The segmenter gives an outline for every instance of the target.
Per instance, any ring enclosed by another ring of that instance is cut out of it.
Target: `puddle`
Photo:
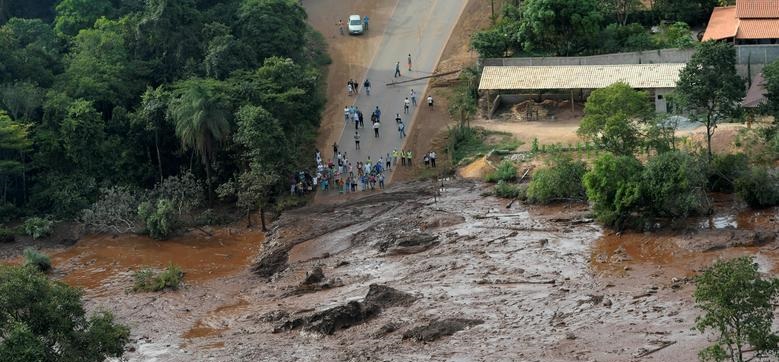
[[[55,270],[60,270],[65,273],[62,280],[68,284],[90,290],[99,288],[111,278],[121,275],[127,275],[143,267],[163,268],[170,263],[180,266],[185,274],[184,283],[197,283],[231,275],[245,269],[258,250],[264,237],[262,232],[254,231],[238,231],[227,228],[214,230],[212,237],[199,231],[162,241],[138,235],[99,235],[87,236],[67,250],[54,252],[51,257]]]
[[[201,319],[194,326],[182,335],[183,338],[189,339],[202,338],[214,336],[218,335],[223,332],[228,330],[230,328],[224,327],[213,327],[206,325]]]

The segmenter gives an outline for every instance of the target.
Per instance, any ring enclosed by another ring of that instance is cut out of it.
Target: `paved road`
[[[366,95],[362,86],[363,79],[355,80],[360,82],[360,94],[352,98],[354,105],[364,112],[365,127],[358,130],[360,135],[361,149],[356,151],[354,139],[354,122],[346,123],[339,142],[339,151],[346,152],[350,162],[365,161],[369,156],[374,162],[394,149],[402,149],[405,139],[401,139],[394,118],[399,113],[406,125],[406,134],[410,134],[415,117],[424,122],[424,114],[429,111],[425,102],[428,79],[392,86],[385,85],[396,80],[406,80],[428,75],[432,73],[467,0],[400,0],[385,31],[383,40],[367,72],[367,76],[372,84],[371,96]],[[380,137],[375,139],[370,119],[370,115],[377,105],[381,109]],[[417,92],[418,107],[411,107],[409,114],[403,113],[403,103],[412,88]],[[401,62],[401,78],[394,78],[395,62]],[[410,52],[412,59],[412,73],[407,70],[407,58]],[[345,93],[347,80],[331,79],[330,82],[341,82]],[[422,155],[414,155],[414,162],[418,162]]]

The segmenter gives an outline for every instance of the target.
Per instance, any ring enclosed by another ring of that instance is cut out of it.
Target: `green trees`
[[[738,103],[745,95],[744,81],[738,76],[735,68],[736,60],[735,48],[731,44],[719,42],[709,41],[700,44],[693,55],[690,61],[681,72],[676,91],[676,99],[681,106],[692,112],[694,117],[706,127],[708,158],[712,159],[711,139],[719,122],[729,116],[737,109]]]
[[[325,59],[323,38],[306,25],[303,9],[293,0],[246,0],[212,1],[182,0],[114,1],[58,0],[57,19],[7,19],[10,14],[36,14],[31,7],[53,5],[45,0],[0,0],[0,128],[0,135],[10,137],[24,130],[28,142],[0,144],[0,178],[2,219],[29,214],[52,215],[64,219],[80,214],[98,199],[99,191],[119,186],[142,191],[186,170],[209,186],[231,180],[250,170],[254,162],[277,175],[310,166],[307,158],[299,155],[311,153],[324,101],[320,63]],[[232,123],[236,115],[241,115],[237,125]],[[268,189],[277,191],[278,181]],[[239,137],[229,137],[239,128]],[[94,210],[105,210],[104,204]]]
[[[588,198],[593,204],[593,210],[597,219],[607,225],[620,229],[651,218],[660,217],[681,220],[694,213],[704,211],[705,197],[706,175],[701,164],[694,158],[688,154],[676,151],[662,153],[650,159],[645,167],[631,155],[616,156],[611,154],[606,154],[597,159],[592,169],[584,175],[583,179]]]
[[[559,56],[565,56],[575,54],[590,44],[594,37],[598,34],[602,17],[595,0],[529,0],[524,3],[524,8],[521,29],[525,49],[529,51],[535,50],[548,51]]]
[[[587,169],[585,163],[577,160],[575,161],[568,157],[559,156],[555,158],[544,168],[540,169],[535,172],[527,190],[527,198],[529,202],[546,204],[562,200],[573,201],[581,201],[585,199],[585,191],[582,185],[582,179]]]
[[[298,2],[293,0],[242,0],[238,13],[239,34],[245,43],[250,53],[245,55],[253,56],[253,64],[257,65],[262,64],[263,60],[272,56],[278,56],[284,58],[298,58],[305,43],[305,37],[301,29],[306,29],[307,25],[305,22],[306,16],[305,12]]]
[[[69,36],[75,36],[81,30],[92,26],[99,17],[109,15],[112,10],[112,5],[110,0],[61,0],[56,7],[57,16],[55,20],[55,28],[57,32]]]
[[[641,163],[632,156],[605,154],[596,160],[591,170],[582,177],[587,196],[593,206],[594,214],[599,221],[607,225],[621,230],[633,215],[641,206],[642,201],[641,178],[643,170]]]
[[[766,107],[768,111],[774,115],[775,120],[779,120],[779,59],[767,65],[763,69],[767,102]]]
[[[231,131],[230,116],[230,104],[220,83],[207,79],[191,79],[177,84],[170,106],[169,111],[172,119],[175,123],[175,131],[185,149],[189,149],[199,155],[206,172],[209,203],[212,199],[211,161],[219,145],[227,139]]]
[[[696,319],[696,328],[702,332],[712,329],[716,336],[716,342],[698,353],[702,361],[729,361],[742,362],[764,357],[779,355],[779,337],[772,332],[773,312],[779,285],[776,279],[763,279],[757,269],[757,264],[749,257],[743,257],[725,261],[718,261],[696,278],[696,289],[693,295],[697,306],[705,313]]]
[[[779,177],[764,167],[757,166],[753,166],[734,181],[734,189],[743,200],[752,208],[764,208],[779,205]]]
[[[87,317],[80,299],[81,293],[77,290],[58,282],[48,280],[45,276],[29,268],[0,266],[0,361],[102,361],[108,357],[117,357],[122,355],[124,346],[129,340],[129,330],[124,326],[117,324],[110,313],[103,312]]]
[[[640,124],[650,118],[653,113],[648,100],[650,98],[647,92],[634,90],[625,83],[619,82],[607,87],[593,91],[587,101],[585,108],[585,115],[577,132],[581,137],[599,144],[607,150],[619,155],[630,155],[640,146],[642,141]]]

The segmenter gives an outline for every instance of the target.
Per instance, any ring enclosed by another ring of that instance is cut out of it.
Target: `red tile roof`
[[[737,39],[779,39],[779,19],[742,19],[741,18],[736,36]]]
[[[736,5],[737,11],[736,16],[741,19],[750,18],[779,18],[779,0],[738,0]]]
[[[735,5],[730,7],[718,7],[714,8],[704,35],[702,39],[703,41],[710,40],[720,40],[736,36],[738,25],[738,20],[736,17],[736,9]]]

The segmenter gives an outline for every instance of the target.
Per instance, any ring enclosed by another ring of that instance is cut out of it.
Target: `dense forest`
[[[220,195],[231,201],[257,206],[286,183],[286,178],[301,165],[303,153],[311,152],[323,104],[321,68],[328,61],[322,37],[307,25],[304,9],[293,0],[1,0],[0,7],[0,177],[2,184],[0,218],[5,220],[34,215],[63,219],[82,216],[85,211],[123,213],[112,205],[105,205],[106,199],[125,200],[121,206],[130,214],[140,209],[171,208],[170,201],[136,195],[179,187],[202,190],[202,198],[211,203],[221,185]],[[138,208],[142,199],[152,204]],[[180,212],[182,200],[172,206]]]

